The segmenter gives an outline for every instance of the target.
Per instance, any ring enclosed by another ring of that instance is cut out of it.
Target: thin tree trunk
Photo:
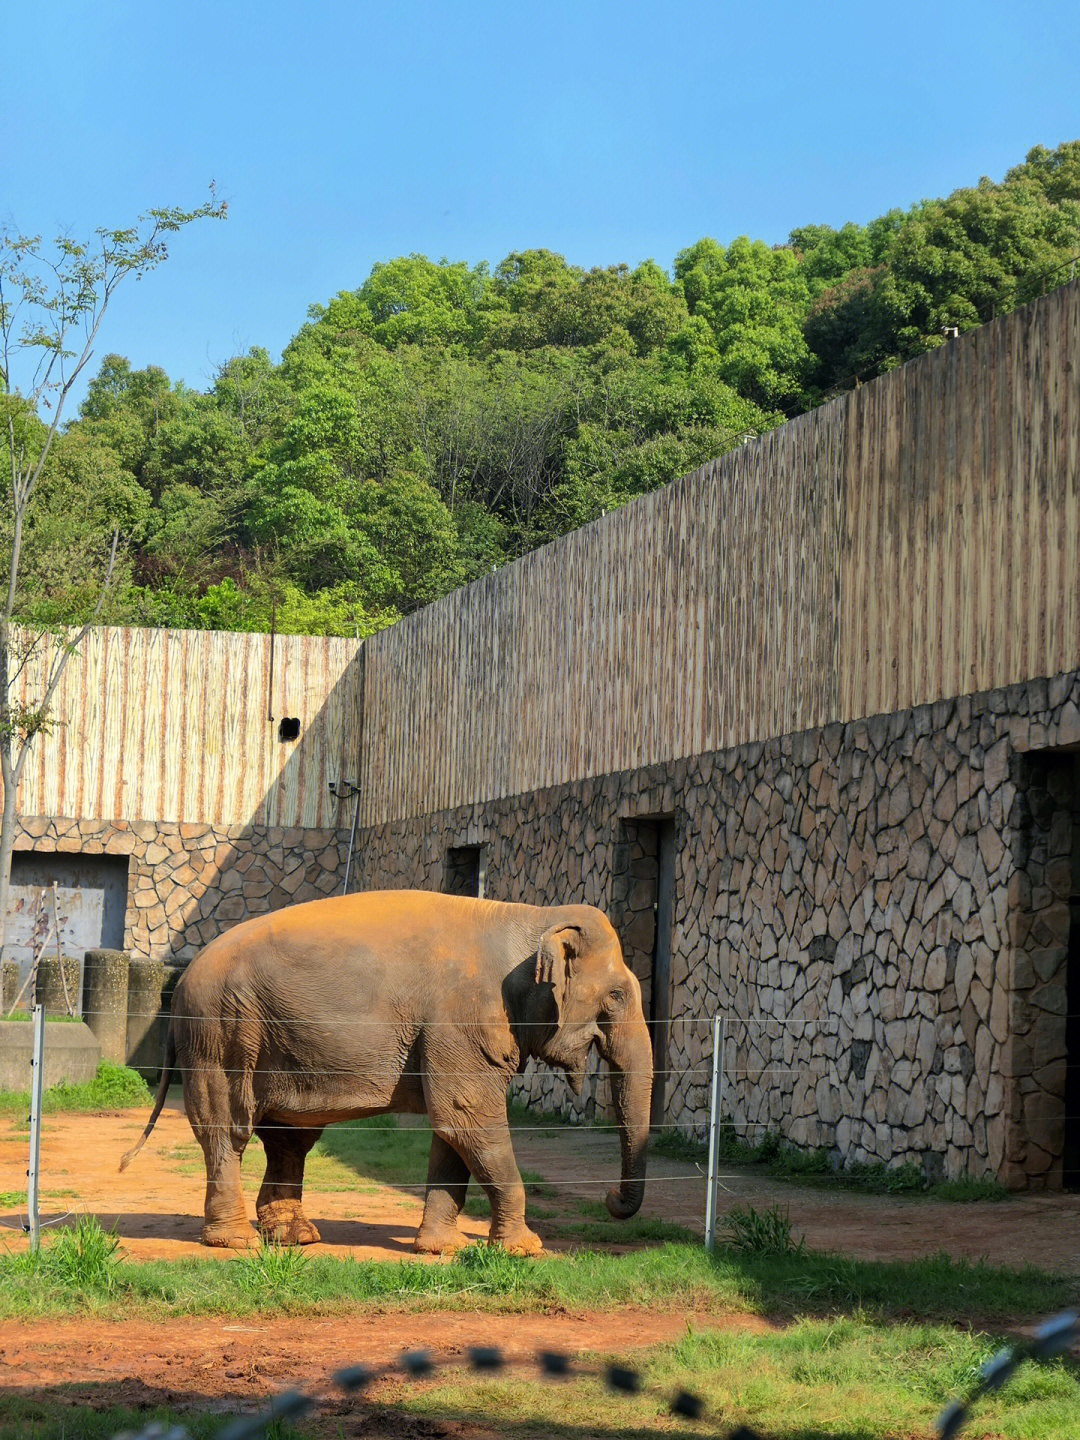
[[[16,784],[11,778],[11,767],[5,755],[3,767],[3,799],[0,811],[0,963],[6,955],[7,925],[12,854],[17,827]]]

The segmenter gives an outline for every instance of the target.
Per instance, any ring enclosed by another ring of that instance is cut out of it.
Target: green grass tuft
[[[228,1263],[240,1292],[257,1299],[278,1299],[303,1293],[310,1258],[299,1247],[265,1243],[259,1249],[242,1255]]]
[[[530,1281],[528,1271],[532,1261],[527,1257],[508,1253],[501,1245],[475,1242],[457,1253],[456,1263],[466,1274],[474,1278],[476,1289],[480,1294],[505,1296],[518,1293],[528,1288]]]
[[[104,1231],[95,1216],[82,1216],[71,1226],[55,1230],[36,1252],[25,1251],[14,1257],[11,1263],[14,1270],[59,1290],[87,1295],[111,1295],[116,1288],[120,1265],[119,1238],[113,1231]]]
[[[802,1255],[805,1251],[805,1236],[794,1242],[788,1209],[781,1210],[777,1204],[760,1213],[751,1204],[734,1206],[723,1216],[723,1225],[728,1234],[728,1244],[734,1250],[757,1254]]]

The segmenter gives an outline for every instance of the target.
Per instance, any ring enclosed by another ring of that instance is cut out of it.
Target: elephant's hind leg
[[[282,1244],[311,1244],[321,1240],[317,1227],[305,1216],[302,1205],[303,1178],[306,1156],[322,1133],[322,1129],[266,1123],[256,1127],[256,1132],[263,1143],[266,1155],[266,1171],[256,1204],[259,1227],[266,1238]]]
[[[415,1249],[422,1253],[448,1253],[465,1245],[465,1239],[458,1227],[457,1220],[465,1201],[470,1177],[468,1166],[451,1145],[438,1134],[433,1134],[429,1162],[424,1214],[415,1242]]]
[[[194,1066],[185,1076],[185,1104],[191,1125],[204,1153],[207,1182],[201,1239],[203,1244],[237,1249],[257,1247],[258,1234],[248,1218],[241,1189],[241,1160],[251,1133],[250,1123],[232,1109],[230,1079],[216,1066]]]

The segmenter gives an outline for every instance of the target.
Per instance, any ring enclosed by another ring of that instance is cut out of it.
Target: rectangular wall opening
[[[613,919],[627,963],[641,984],[644,1012],[651,1036],[654,1068],[651,1120],[654,1127],[662,1126],[666,1113],[667,1063],[671,1005],[671,949],[674,908],[675,824],[671,817],[624,819],[616,859],[616,871],[613,882]]]
[[[484,898],[486,875],[486,858],[485,847],[481,845],[452,846],[447,850],[444,874],[444,893]]]
[[[1077,872],[1080,867],[1080,837],[1073,833],[1073,880],[1074,892],[1070,900],[1069,942],[1066,976],[1066,1060],[1064,1108],[1063,1189],[1080,1190],[1080,886],[1077,882]]]
[[[21,989],[39,952],[53,958],[56,953],[55,921],[59,921],[60,953],[82,961],[85,951],[94,948],[123,949],[128,887],[128,857],[39,851],[16,851],[12,857],[5,959],[17,962],[17,989]]]
[[[1024,883],[1018,890],[1020,904],[1014,920],[1018,932],[1010,1022],[1013,1053],[1006,1112],[1015,1119],[1006,1134],[1005,1178],[1033,1189],[1080,1188],[1080,753],[1074,748],[1027,751],[1019,763],[1012,840],[1014,861]]]

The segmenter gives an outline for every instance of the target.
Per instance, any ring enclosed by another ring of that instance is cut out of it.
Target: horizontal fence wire
[[[258,1106],[240,1120],[198,1122],[198,1132],[208,1138],[213,1131],[231,1133],[245,1146],[250,1135],[330,1129],[366,1133],[403,1131],[396,1114],[414,1115],[424,1129],[425,1108],[397,1111],[390,1102],[390,1093],[400,1080],[441,1078],[461,1082],[473,1077],[490,1080],[491,1068],[486,1064],[476,1069],[445,1069],[435,1064],[422,1069],[377,1068],[375,1073],[359,1079],[381,1086],[386,1098],[371,1105],[341,1106],[345,1113],[340,1121],[309,1118],[302,1110],[285,1120],[261,1118]],[[583,1097],[567,1092],[559,1115],[557,1095],[538,1102],[526,1094],[509,1097],[512,1104],[539,1112],[535,1123],[511,1117],[470,1124],[469,1134],[509,1136],[512,1142],[532,1135],[549,1137],[570,1131],[616,1135],[623,1129],[614,1118],[591,1118],[607,1104],[602,1097],[605,1072],[601,1061],[586,1073],[590,1092]],[[651,1148],[663,1158],[694,1165],[694,1174],[647,1174],[641,1183],[655,1193],[656,1188],[703,1184],[708,1142],[708,1119],[703,1113],[694,1118],[667,1121],[651,1127]],[[202,1073],[253,1078],[274,1077],[302,1085],[312,1081],[357,1078],[357,1064],[331,1069],[229,1065],[210,1061],[169,1067],[180,1080]],[[723,1153],[725,1143],[735,1142],[753,1150],[760,1136],[775,1138],[782,1152],[811,1153],[776,1134],[776,1121],[745,1119],[717,1114],[721,1153],[729,1165],[752,1164],[762,1156]],[[742,1065],[724,1064],[721,1078],[730,1087],[749,1074],[756,1082],[785,1079],[802,1073],[802,1067],[762,1064]],[[611,1175],[590,1175],[525,1181],[525,1190],[574,1192],[611,1183]],[[706,1064],[649,1068],[651,1077],[702,1084],[711,1073],[711,1056]],[[814,1170],[811,1183],[817,1188],[851,1183],[840,1159]],[[815,1025],[822,1033],[833,1028],[819,1021],[748,1017],[727,1017],[727,1023],[739,1026]],[[388,1026],[393,1022],[364,1018],[326,1022],[343,1025]],[[147,1076],[159,1075],[162,1065],[148,1062],[127,1067]],[[398,1191],[423,1193],[427,1184],[388,1181]],[[714,1025],[712,1018],[676,1017],[671,1024]],[[743,1181],[746,1175],[737,1170],[715,1176],[716,1183]],[[436,1022],[465,1032],[471,1027],[459,1021]],[[154,1020],[168,1019],[167,1011],[144,1012]],[[669,1135],[675,1143],[665,1156],[661,1141]],[[209,1023],[221,1017],[202,1015],[185,1018]],[[386,1124],[371,1124],[381,1116],[393,1117]],[[905,1156],[892,1157],[899,1166]]]
[[[512,1024],[514,1029],[540,1028],[551,1029],[552,1021],[509,1021],[504,1011],[489,1017],[468,1016],[462,1019],[442,1020],[417,1020],[425,1029],[484,1024]],[[147,1020],[151,1022],[178,1019],[188,1022],[214,1022],[244,1018],[239,1011],[192,1015],[164,1010],[127,1013],[127,1019]],[[730,1025],[781,1026],[812,1026],[827,1034],[834,1032],[820,1018],[746,1017],[727,1017]],[[395,1023],[384,1019],[324,1017],[316,1020],[304,1020],[304,1025],[347,1026],[387,1026]],[[651,1029],[698,1025],[712,1027],[714,1020],[709,1017],[676,1017],[647,1021]],[[114,1011],[84,1009],[80,1011],[80,1018],[113,1017]],[[56,1010],[51,1016],[65,1020],[73,1018]]]
[[[653,1397],[674,1419],[720,1426],[724,1415],[713,1411],[702,1395],[682,1388],[672,1393],[653,1386],[638,1368],[621,1364],[597,1365],[579,1361],[564,1351],[541,1351],[526,1361],[510,1361],[497,1345],[473,1345],[467,1351],[468,1368],[478,1375],[492,1375],[513,1368],[534,1370],[547,1382],[564,1384],[572,1380],[601,1379],[614,1397]],[[1064,1353],[1080,1336],[1080,1316],[1069,1311],[1042,1323],[1030,1340],[1002,1350],[982,1367],[966,1395],[949,1402],[935,1423],[939,1440],[954,1440],[983,1396],[1001,1387],[1024,1363],[1048,1361]],[[383,1366],[351,1365],[336,1370],[320,1388],[324,1399],[331,1388],[346,1395],[361,1396],[380,1381],[395,1377],[419,1381],[431,1380],[443,1371],[461,1368],[451,1362],[439,1361],[426,1350],[405,1351],[396,1362]],[[292,1388],[274,1395],[261,1411],[233,1419],[220,1430],[215,1440],[259,1440],[280,1423],[299,1419],[318,1407],[321,1396]],[[185,1426],[168,1427],[156,1421],[140,1430],[120,1432],[113,1440],[191,1440]],[[763,1434],[743,1424],[727,1433],[726,1440],[768,1440]]]

